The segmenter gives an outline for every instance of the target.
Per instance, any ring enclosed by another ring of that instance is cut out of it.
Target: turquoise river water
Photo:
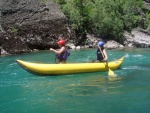
[[[19,55],[3,56],[0,57],[0,113],[146,113],[150,112],[150,49],[137,49],[133,49],[115,50],[107,50],[109,61],[117,59],[123,57],[124,55],[125,59],[120,69],[114,71],[117,76],[116,78],[111,78],[107,76],[108,72],[83,73],[81,74],[72,74],[60,76],[38,76],[30,73],[26,71],[22,68],[16,63],[16,59],[19,59],[27,61],[49,63],[54,63],[54,54],[49,51],[43,51],[26,54]],[[94,49],[86,49],[84,50],[79,50],[71,51],[71,56],[69,57],[68,62],[87,62],[96,58],[95,56],[96,50]]]

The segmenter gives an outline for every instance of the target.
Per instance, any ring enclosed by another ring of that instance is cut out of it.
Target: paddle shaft
[[[104,60],[105,57],[104,55],[103,52],[99,46],[98,47],[100,50]]]
[[[54,52],[55,60],[56,65],[58,62],[57,61],[56,54]]]
[[[98,45],[98,47],[100,50],[104,60],[105,57],[104,54],[100,47]],[[106,60],[106,64],[108,68],[109,69],[110,69],[108,65],[108,62]]]
[[[116,77],[116,76],[113,71],[109,68],[108,63],[106,60],[106,64],[108,68],[108,75],[111,77]],[[98,46],[102,54],[103,58],[105,58],[105,57],[100,47]]]

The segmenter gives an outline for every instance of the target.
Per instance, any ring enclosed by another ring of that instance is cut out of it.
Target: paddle
[[[116,74],[109,68],[108,63],[106,60],[106,65],[107,65],[109,72],[108,70],[108,75],[111,77],[116,77]],[[103,53],[100,47],[98,45],[98,47],[100,50],[102,54],[103,58],[105,58]]]
[[[54,52],[55,62],[57,65],[58,63],[58,61],[56,57],[56,54]]]

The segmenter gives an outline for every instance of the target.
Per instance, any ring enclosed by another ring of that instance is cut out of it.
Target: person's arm
[[[103,49],[103,53],[105,58],[102,60],[107,61],[108,57],[107,53],[105,49]]]
[[[63,47],[59,50],[56,50],[52,48],[50,48],[50,51],[52,51],[57,54],[60,54],[64,52],[65,51],[65,47]]]

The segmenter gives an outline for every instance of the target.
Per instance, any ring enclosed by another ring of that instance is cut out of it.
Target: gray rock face
[[[65,17],[63,13],[61,11],[59,5],[56,4],[52,2],[44,3],[40,2],[40,0],[3,0],[2,11],[3,18],[2,19],[2,25],[5,26],[6,26],[6,24],[18,25],[20,26],[30,24],[38,23],[39,21],[59,19],[62,18],[64,19]]]
[[[105,48],[110,49],[123,48],[124,46],[120,44],[113,40],[111,40],[107,42],[104,46]]]
[[[141,30],[137,29],[135,29],[130,33],[132,34],[126,33],[125,32],[125,36],[124,34],[126,40],[124,42],[125,45],[129,47],[139,47],[146,48],[150,47],[150,35],[148,31]]]
[[[66,38],[70,38],[68,36],[67,21],[65,16],[62,12],[59,5],[52,2],[43,3],[42,0],[2,0],[1,2],[0,0],[1,7],[0,12],[1,10],[1,15],[0,22],[2,30],[1,29],[0,35],[0,42],[4,50],[5,50],[9,53],[19,53],[28,52],[32,50],[33,49],[47,49],[51,47],[55,47],[57,46],[55,42],[57,42],[58,38],[58,35],[63,34]]]

